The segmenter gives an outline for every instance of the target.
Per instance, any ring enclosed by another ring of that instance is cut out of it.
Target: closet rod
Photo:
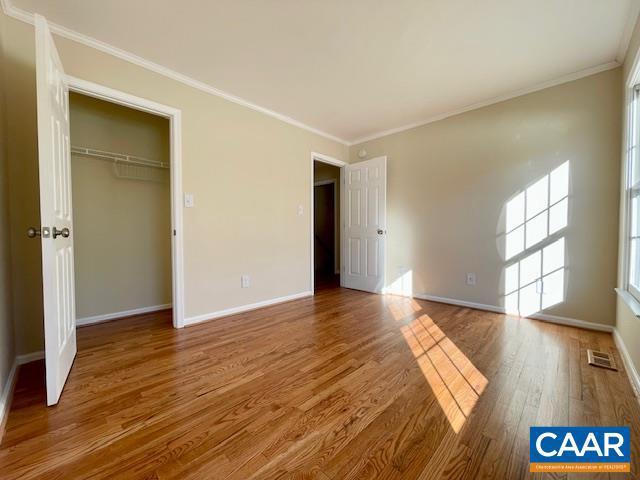
[[[114,163],[123,163],[149,167],[164,169],[169,169],[169,164],[162,162],[132,155],[111,152],[77,146],[71,146],[71,153],[77,154],[94,158],[110,161]]]

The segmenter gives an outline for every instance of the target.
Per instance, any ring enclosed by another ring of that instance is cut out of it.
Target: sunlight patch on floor
[[[458,434],[489,382],[464,354],[442,331],[428,315],[424,314],[401,328],[402,333],[408,345],[416,359],[438,402],[454,431]]]
[[[395,301],[389,305],[389,310],[393,317],[395,321],[400,321],[408,316],[416,313],[422,310],[421,306],[413,299],[408,299],[405,301]]]

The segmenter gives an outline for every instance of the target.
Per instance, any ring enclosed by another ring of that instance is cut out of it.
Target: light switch
[[[184,198],[184,204],[186,208],[190,208],[194,207],[195,204],[194,195],[190,193],[185,193]]]
[[[298,205],[298,207],[297,212],[298,216],[302,216],[304,212],[304,210],[303,205]]]

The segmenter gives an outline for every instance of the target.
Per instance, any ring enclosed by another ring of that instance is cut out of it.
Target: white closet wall
[[[169,169],[159,169],[146,180],[122,178],[112,161],[84,155],[72,154],[73,209],[75,232],[75,261],[77,318],[82,319],[171,303],[171,239]],[[169,125],[166,119],[74,93],[70,97],[71,145],[141,157],[168,164],[169,160]]]

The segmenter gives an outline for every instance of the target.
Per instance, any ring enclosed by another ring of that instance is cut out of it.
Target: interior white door
[[[72,208],[69,127],[68,89],[60,59],[46,21],[43,16],[35,15],[38,137],[42,259],[47,405],[57,404],[76,354],[76,342]]]
[[[343,221],[343,251],[341,283],[344,287],[373,292],[381,293],[384,287],[385,271],[386,215],[386,156],[348,165],[344,168]]]

